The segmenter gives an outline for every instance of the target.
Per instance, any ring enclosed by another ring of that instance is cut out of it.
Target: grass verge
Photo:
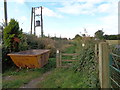
[[[38,84],[38,88],[94,88],[98,87],[96,85],[96,81],[97,83],[96,78],[98,76],[94,76],[97,74],[93,73],[92,75],[88,75],[88,74],[87,72],[81,73],[83,72],[75,72],[71,69],[67,69],[68,68],[64,69],[56,69],[47,77],[46,78],[46,79]],[[90,76],[92,77],[89,77]]]
[[[10,69],[7,71],[2,75],[4,77],[2,78],[7,77],[9,77],[7,79],[3,79],[2,83],[2,87],[5,88],[18,88],[23,85],[28,83],[29,82],[33,79],[39,77],[44,73],[53,69],[54,67],[55,69],[55,58],[50,58],[48,64],[44,67],[40,69],[23,69],[19,71],[15,71],[17,70],[14,68]]]
[[[9,76],[9,77],[13,78],[11,79],[3,80],[2,86],[4,87],[2,88],[18,88],[23,85],[27,83],[31,80],[41,75],[42,74],[40,70],[24,70],[22,71],[19,72],[21,73],[17,72],[13,72],[15,73]]]

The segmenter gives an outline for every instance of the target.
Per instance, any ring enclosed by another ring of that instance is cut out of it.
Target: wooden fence
[[[62,57],[66,56],[70,56],[75,57],[79,55],[80,54],[74,53],[63,53],[59,50],[57,50],[56,53],[56,67],[69,67],[71,65],[63,65],[63,62],[70,62],[79,61],[77,60],[75,59],[77,58],[71,59],[63,59]]]
[[[99,79],[101,88],[120,88],[120,56],[117,55],[110,52],[108,43],[104,42],[100,42],[102,43],[99,43],[99,48],[98,46],[99,50],[99,55],[98,53],[99,61]]]

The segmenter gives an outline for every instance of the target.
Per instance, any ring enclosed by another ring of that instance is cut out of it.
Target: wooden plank
[[[66,56],[76,56],[80,54],[77,53],[71,54],[65,53],[61,55]]]
[[[79,61],[77,60],[61,60],[64,61]]]

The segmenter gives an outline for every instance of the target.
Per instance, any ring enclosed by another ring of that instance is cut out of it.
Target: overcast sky
[[[55,35],[59,37],[61,34],[61,37],[73,38],[76,34],[84,33],[84,28],[86,28],[87,32],[87,34],[93,36],[95,32],[99,29],[100,31],[103,27],[103,32],[104,30],[105,34],[117,34],[118,32],[118,1],[120,0],[6,0],[8,1],[7,5],[8,13],[8,20],[12,19],[10,18],[15,18],[19,23],[21,28],[23,28],[23,31],[28,33],[30,32],[30,28],[31,8],[34,7],[43,6],[43,21],[44,27],[43,27],[45,36],[46,35],[55,36]],[[0,0],[0,22],[4,22],[1,20],[4,19],[4,15],[3,8],[4,7],[3,0]],[[39,27],[37,28],[36,29],[37,35],[40,35],[40,27]],[[37,13],[41,12],[39,11],[41,10],[36,10]],[[36,18],[37,21],[40,18]]]

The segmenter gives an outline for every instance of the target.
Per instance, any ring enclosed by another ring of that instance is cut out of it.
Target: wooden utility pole
[[[34,35],[36,35],[35,30],[36,32],[35,27],[36,27],[35,24],[35,7],[34,10]]]
[[[42,5],[41,7],[41,37],[43,37],[43,23],[42,12]]]
[[[5,26],[7,26],[7,2],[8,1],[4,0],[4,12],[5,22]]]
[[[32,6],[31,15],[31,35],[32,33],[32,28],[33,16],[33,8]]]
[[[41,37],[45,36],[43,35],[43,18],[42,18],[42,8],[43,8],[41,5],[40,7],[32,7],[32,11],[31,11],[31,31],[30,31],[32,35],[32,24],[33,24],[33,21],[34,21],[34,35],[36,35],[36,27],[40,26],[40,21],[38,20],[38,24],[36,20],[36,24],[35,24],[35,18],[36,16],[41,16],[40,20],[41,19]],[[41,14],[38,14],[36,15],[35,9],[37,9],[38,8],[39,9],[40,8],[41,9],[41,12],[40,12]],[[34,15],[33,15],[34,14]],[[34,17],[34,18],[33,18]],[[33,20],[34,19],[34,20]]]

